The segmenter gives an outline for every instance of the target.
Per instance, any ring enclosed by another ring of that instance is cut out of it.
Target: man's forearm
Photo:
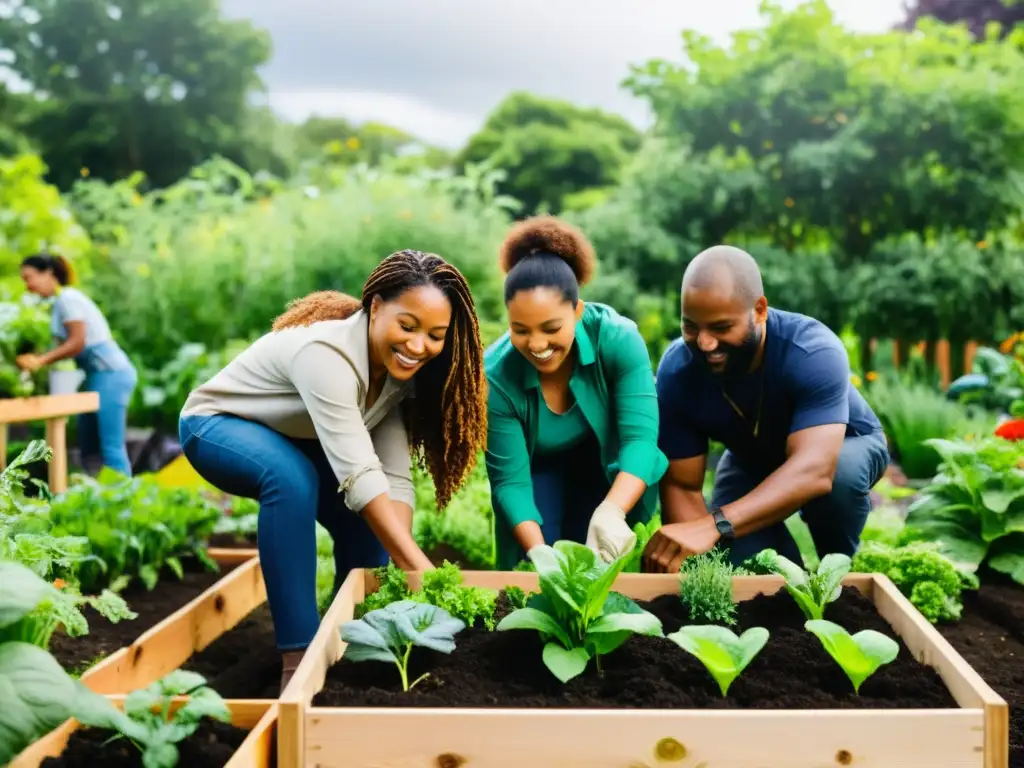
[[[662,523],[666,524],[688,522],[706,517],[709,512],[702,492],[675,487],[662,489],[661,497]]]
[[[745,496],[721,508],[725,516],[732,524],[737,537],[741,537],[768,527],[782,521],[810,500],[826,494],[831,490],[832,476],[822,466],[817,457],[798,455],[793,456]]]

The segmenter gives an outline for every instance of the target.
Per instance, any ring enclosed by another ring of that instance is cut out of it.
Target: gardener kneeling
[[[783,521],[798,508],[812,535],[819,554],[854,554],[870,508],[869,491],[885,472],[890,457],[880,422],[851,381],[848,357],[841,340],[824,324],[805,315],[768,308],[757,263],[747,252],[728,246],[715,246],[699,254],[687,268],[682,282],[682,337],[671,345],[660,362],[656,377],[660,414],[659,446],[671,462],[660,486],[663,526],[651,539],[644,552],[645,571],[676,573],[685,557],[728,546],[731,561],[737,565],[767,547],[799,563],[799,552]],[[702,493],[709,440],[716,440],[727,448],[717,467],[710,513]]]

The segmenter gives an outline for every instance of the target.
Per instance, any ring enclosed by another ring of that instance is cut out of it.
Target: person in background
[[[595,253],[582,232],[552,217],[534,217],[514,226],[501,246],[499,262],[506,275],[504,293],[510,329],[484,353],[489,390],[486,463],[496,517],[496,553],[499,569],[511,569],[534,547],[564,538],[588,545],[607,562],[630,552],[635,545],[634,522],[647,522],[655,512],[658,482],[668,463],[657,445],[658,411],[652,364],[636,324],[605,305],[582,302],[578,292],[594,271]]]
[[[20,265],[20,275],[28,290],[43,297],[53,297],[51,316],[51,332],[58,345],[45,353],[20,355],[16,362],[24,370],[35,371],[62,360],[73,359],[86,376],[81,389],[99,394],[98,412],[79,415],[77,424],[83,459],[99,454],[103,465],[131,477],[132,469],[126,446],[127,412],[138,379],[136,370],[125,353],[113,338],[107,320],[93,301],[81,291],[73,287],[74,273],[68,262],[61,256],[40,253],[25,258]]]
[[[373,270],[363,287],[361,301],[336,292],[318,292],[293,302],[267,333],[189,395],[180,416],[179,433],[184,455],[202,477],[225,493],[259,500],[257,541],[282,667],[281,689],[285,687],[320,624],[316,595],[316,521],[322,523],[333,539],[336,570],[335,591],[352,568],[385,566],[390,556],[401,569],[420,572],[434,567],[411,535],[415,498],[411,475],[411,452],[420,454],[434,482],[438,507],[443,509],[467,477],[486,437],[486,390],[478,325],[472,296],[461,272],[438,256],[407,249],[390,255]]]
[[[851,381],[848,356],[840,339],[825,325],[809,316],[768,308],[757,263],[747,252],[728,246],[716,246],[699,254],[685,270],[682,286],[682,337],[669,347],[658,366],[657,383],[660,412],[660,445],[671,463],[661,485],[663,527],[649,541],[644,554],[644,570],[676,573],[685,558],[723,545],[735,565],[769,547],[799,564],[801,555],[783,520],[799,509],[812,534],[819,555],[855,553],[870,507],[869,490],[882,477],[890,458],[880,422]],[[710,512],[702,495],[709,439],[724,443],[726,450],[717,467]]]

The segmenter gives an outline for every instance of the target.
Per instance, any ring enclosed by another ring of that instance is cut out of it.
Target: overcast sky
[[[734,30],[760,25],[757,0],[361,0],[223,0],[227,15],[248,17],[273,35],[274,57],[263,74],[273,109],[297,122],[312,114],[343,116],[356,121],[377,120],[393,124],[435,144],[456,148],[479,127],[489,111],[511,90],[522,89],[616,111],[642,127],[648,122],[645,107],[618,87],[631,65],[655,57],[681,60],[681,29],[695,29],[726,43]],[[902,17],[902,0],[829,0],[841,22],[854,30],[886,30]],[[794,7],[800,0],[781,0],[782,6]]]

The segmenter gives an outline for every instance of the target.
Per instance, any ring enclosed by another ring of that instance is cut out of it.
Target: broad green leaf
[[[376,661],[398,661],[387,637],[363,619],[353,620],[345,623],[340,630],[342,640],[347,644],[342,657],[355,662],[371,660]]]
[[[728,689],[734,680],[763,648],[769,638],[768,630],[761,627],[750,628],[739,636],[726,627],[714,625],[690,625],[682,627],[678,632],[669,634],[668,638],[685,650],[695,656],[702,662],[719,685],[722,696],[727,695]]]
[[[863,630],[851,636],[842,626],[827,620],[819,619],[806,622],[805,628],[817,636],[827,651],[843,669],[853,684],[855,691],[859,693],[859,689],[865,680],[877,671],[879,667],[896,659],[899,651],[898,642],[874,630]]]
[[[988,563],[991,568],[1008,576],[1024,586],[1024,533],[1014,533],[993,543]]]
[[[585,648],[579,647],[568,650],[556,643],[546,643],[542,654],[543,662],[548,668],[560,681],[564,683],[582,673],[586,668],[590,655]]]
[[[663,636],[663,631],[661,621],[651,613],[643,612],[641,613],[621,613],[607,614],[596,620],[588,629],[588,634],[610,633],[623,631],[651,636]]]
[[[567,634],[555,619],[549,615],[533,608],[528,607],[519,609],[507,615],[497,624],[496,631],[503,631],[517,629],[532,629],[556,638],[565,646],[572,645]]]
[[[182,722],[198,723],[202,718],[207,717],[227,723],[231,723],[231,712],[223,698],[211,688],[204,687],[192,694],[189,698],[188,702],[177,711],[175,720]]]
[[[845,554],[831,553],[822,558],[817,570],[811,580],[815,588],[816,596],[819,606],[825,602],[832,602],[839,598],[842,589],[841,581],[849,573],[851,566],[851,558]]]
[[[0,757],[0,765],[4,765],[29,744],[69,718],[77,693],[75,683],[48,652],[34,645],[18,642],[0,643]]]
[[[29,569],[19,563],[0,561],[0,628],[9,625],[20,620],[36,608],[46,597],[55,593],[53,588]]]

